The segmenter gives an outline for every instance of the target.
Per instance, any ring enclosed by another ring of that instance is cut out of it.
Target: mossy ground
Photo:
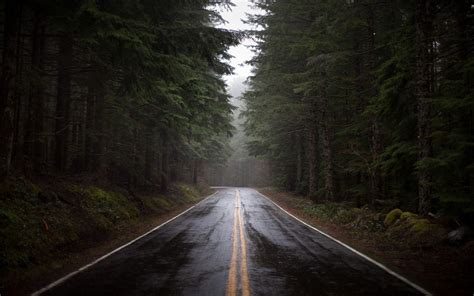
[[[447,230],[442,226],[411,212],[402,212],[398,209],[394,209],[387,214],[385,220],[385,234],[388,238],[402,242],[411,247],[422,247],[420,248],[432,247],[443,242],[447,237]]]
[[[196,202],[201,195],[198,190],[191,186],[184,184],[175,184],[171,186],[170,193],[166,195],[154,194],[143,194],[131,197],[123,190],[119,188],[105,188],[94,185],[77,183],[68,181],[57,185],[45,184],[38,182],[32,182],[23,178],[7,180],[0,185],[0,279],[5,278],[13,272],[20,274],[32,267],[40,265],[45,265],[57,259],[57,255],[71,252],[89,243],[96,244],[127,225],[140,223],[141,217],[165,213],[180,205]],[[5,284],[3,279],[0,283],[0,290]]]
[[[410,248],[421,248],[431,247],[440,243],[447,238],[447,230],[441,225],[434,223],[411,212],[404,212],[399,209],[394,209],[387,213],[381,213],[373,210],[368,207],[356,208],[352,205],[348,203],[331,203],[317,204],[307,203],[302,208],[304,212],[321,220],[343,226],[355,231],[364,231],[372,233],[376,233],[397,244],[401,243]]]

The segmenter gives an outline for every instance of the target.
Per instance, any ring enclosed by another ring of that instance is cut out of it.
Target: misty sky
[[[242,130],[241,125],[242,119],[239,119],[239,114],[242,106],[242,102],[238,98],[246,87],[244,83],[248,76],[251,75],[251,66],[244,63],[254,56],[252,50],[247,46],[255,44],[251,39],[245,39],[239,45],[231,48],[229,53],[234,56],[230,62],[234,69],[234,75],[225,76],[225,79],[228,85],[228,91],[233,97],[230,103],[240,108],[235,111],[233,125],[237,128],[230,143],[233,150],[232,158],[236,159],[241,158],[248,157],[245,147],[246,138]],[[232,30],[239,30],[256,29],[253,25],[245,24],[241,21],[247,19],[247,14],[262,14],[262,11],[255,8],[249,0],[231,0],[236,5],[230,10],[220,10],[221,15],[228,22],[218,26],[220,27]]]
[[[246,39],[239,45],[230,49],[230,54],[235,57],[231,60],[231,64],[235,69],[235,74],[226,77],[230,94],[234,97],[233,104],[240,105],[234,98],[238,97],[245,88],[244,82],[251,73],[251,67],[245,64],[245,62],[252,58],[253,54],[251,49],[246,46],[253,44],[252,40]],[[234,5],[231,11],[225,10],[220,11],[221,15],[228,23],[218,26],[228,29],[237,30],[256,29],[249,24],[245,24],[241,21],[246,19],[246,13],[253,14],[261,13],[261,11],[255,9],[250,1],[246,0],[233,0]]]

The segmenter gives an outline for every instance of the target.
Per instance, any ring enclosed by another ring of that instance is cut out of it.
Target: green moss
[[[413,213],[409,212],[404,212],[400,215],[400,219],[403,220],[418,219],[419,217],[419,216]]]
[[[165,212],[173,207],[172,203],[164,196],[160,195],[152,195],[154,196],[149,196],[142,199],[143,203],[147,209],[153,211],[151,212],[160,213]]]
[[[401,210],[397,208],[398,209],[394,209],[388,213],[385,217],[384,222],[385,227],[389,227],[395,223],[400,217],[402,215],[402,211]]]
[[[409,224],[411,224],[410,231],[414,232],[418,232],[418,233],[422,232],[429,231],[434,228],[432,227],[435,226],[426,219],[415,219]]]
[[[441,225],[435,224],[424,218],[420,217],[420,216],[410,212],[403,212],[398,220],[390,225],[386,232],[387,238],[398,241],[402,241],[407,247],[414,248],[424,247],[423,248],[431,247],[443,241],[446,236],[446,230]]]
[[[193,187],[183,183],[179,183],[176,185],[178,190],[178,194],[180,194],[184,200],[184,201],[189,202],[196,201],[199,196],[199,192]]]
[[[76,188],[76,191],[83,196],[81,203],[82,207],[88,211],[97,219],[100,226],[106,229],[119,222],[137,217],[139,213],[138,209],[123,195],[116,192],[106,191],[100,188],[94,186],[90,186],[85,188]]]

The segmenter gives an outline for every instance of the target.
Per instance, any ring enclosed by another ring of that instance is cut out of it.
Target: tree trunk
[[[16,85],[15,79],[17,72],[17,58],[19,31],[19,25],[21,18],[21,0],[6,0],[5,7],[5,18],[3,44],[3,50],[2,65],[0,81],[0,140],[2,144],[0,146],[0,177],[4,177],[10,173],[11,162],[13,149],[14,125],[14,89]]]
[[[301,186],[303,179],[303,144],[302,135],[299,131],[296,135],[296,185],[296,189],[299,190]]]
[[[322,140],[322,146],[323,144],[322,153],[323,160],[324,190],[324,196],[325,200],[330,201],[334,200],[334,184],[333,177],[332,154],[330,130],[328,124],[323,124],[321,128]]]
[[[101,81],[97,94],[96,98],[95,127],[96,145],[95,150],[95,163],[97,171],[102,171],[105,167],[106,138],[105,137],[105,95],[106,97],[105,88],[105,84]]]
[[[44,125],[43,119],[44,105],[44,88],[40,76],[42,68],[43,70],[45,38],[45,25],[43,16],[39,12],[35,11],[33,18],[33,28],[31,44],[32,48],[31,59],[31,68],[34,75],[30,82],[30,87],[25,139],[25,151],[30,160],[33,162],[33,166],[36,173],[40,173],[43,161],[44,149],[43,129]]]
[[[430,169],[426,167],[423,162],[432,156],[431,130],[432,88],[431,82],[432,80],[432,73],[431,69],[433,50],[433,4],[431,0],[418,0],[416,3],[415,19],[416,33],[416,61],[415,94],[417,102],[417,117],[418,157],[418,194],[419,200],[418,209],[420,214],[428,214],[431,209],[431,201],[432,175]]]
[[[89,77],[87,94],[86,99],[85,124],[85,132],[84,155],[83,166],[85,170],[89,172],[93,170],[94,154],[94,146],[95,138],[94,131],[95,127],[96,97],[96,79],[95,74],[96,73],[92,72]]]
[[[161,190],[162,192],[166,192],[168,191],[169,181],[169,162],[170,164],[169,157],[170,155],[169,150],[169,146],[167,142],[163,136],[162,155],[161,163],[162,165],[162,171],[160,176],[161,180]]]
[[[313,201],[317,201],[318,180],[317,163],[317,147],[318,143],[317,138],[317,131],[315,126],[312,126],[309,131],[308,156],[308,165],[309,165],[308,169],[309,173],[308,186],[308,194]]]
[[[332,150],[331,135],[329,110],[328,105],[327,86],[325,81],[323,83],[320,100],[320,112],[321,114],[319,124],[320,130],[320,134],[322,146],[322,161],[323,169],[324,191],[324,198],[326,201],[330,201],[334,200],[334,182],[333,175]],[[328,78],[324,72],[322,76],[323,82]]]
[[[373,201],[382,197],[382,179],[380,169],[375,165],[382,151],[382,147],[380,127],[380,121],[377,114],[373,113],[370,121],[371,135],[370,140],[371,144],[372,164],[370,175],[370,190],[371,200]],[[368,94],[371,98],[375,98],[377,95],[375,71],[376,70],[375,35],[375,20],[373,8],[371,5],[367,5],[367,38],[368,42],[367,46],[368,60],[368,83],[367,87],[369,90]]]
[[[373,118],[371,121],[371,146],[372,162],[372,166],[370,174],[370,193],[371,201],[379,199],[383,196],[382,186],[383,182],[380,169],[376,165],[376,161],[377,163],[379,157],[382,152],[381,138],[380,133],[380,124],[378,118]]]
[[[18,29],[17,47],[16,62],[16,73],[15,82],[16,86],[13,91],[14,93],[14,122],[13,133],[14,131],[12,154],[12,167],[23,168],[24,160],[24,156],[25,124],[27,116],[28,107],[28,101],[23,101],[23,93],[25,90],[21,87],[17,87],[24,84],[23,77],[24,55],[21,53],[24,46],[25,36],[22,36],[22,23],[20,18]],[[20,8],[20,15],[22,12]]]
[[[56,143],[55,160],[56,168],[61,171],[65,171],[68,164],[68,143],[70,119],[71,83],[71,71],[73,51],[73,41],[70,35],[63,33],[59,40],[58,70],[57,89],[56,117],[55,136]]]
[[[161,135],[159,135],[158,138],[157,142],[156,168],[157,176],[156,180],[157,184],[157,186],[161,191],[162,185],[162,176],[161,178],[163,171],[163,160],[162,162],[163,156],[163,145]]]
[[[45,103],[44,86],[41,79],[35,87],[35,103],[33,107],[35,111],[34,138],[34,168],[37,173],[41,171],[45,159],[46,151],[46,140],[44,136],[44,123]],[[38,21],[40,22],[39,26],[40,26],[39,40],[37,40],[38,44],[35,48],[39,48],[38,51],[38,57],[35,58],[35,65],[37,65],[37,69],[41,72],[44,68],[44,61],[46,42],[45,34],[46,28],[44,20],[40,18]]]
[[[146,129],[151,129],[146,133],[145,154],[145,177],[146,181],[150,184],[154,184],[154,176],[155,154],[155,150],[153,134],[153,130],[152,128],[148,128]]]

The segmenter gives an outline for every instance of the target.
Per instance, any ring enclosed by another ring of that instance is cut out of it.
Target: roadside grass
[[[0,292],[4,289],[9,279],[19,280],[32,269],[39,269],[40,272],[62,267],[63,261],[76,252],[99,244],[118,236],[132,227],[138,227],[143,219],[166,213],[180,206],[198,201],[202,195],[198,189],[184,183],[172,184],[168,195],[156,194],[144,194],[131,196],[128,192],[120,188],[111,188],[77,182],[65,181],[53,185],[39,182],[33,182],[24,178],[9,179],[0,185]]]

